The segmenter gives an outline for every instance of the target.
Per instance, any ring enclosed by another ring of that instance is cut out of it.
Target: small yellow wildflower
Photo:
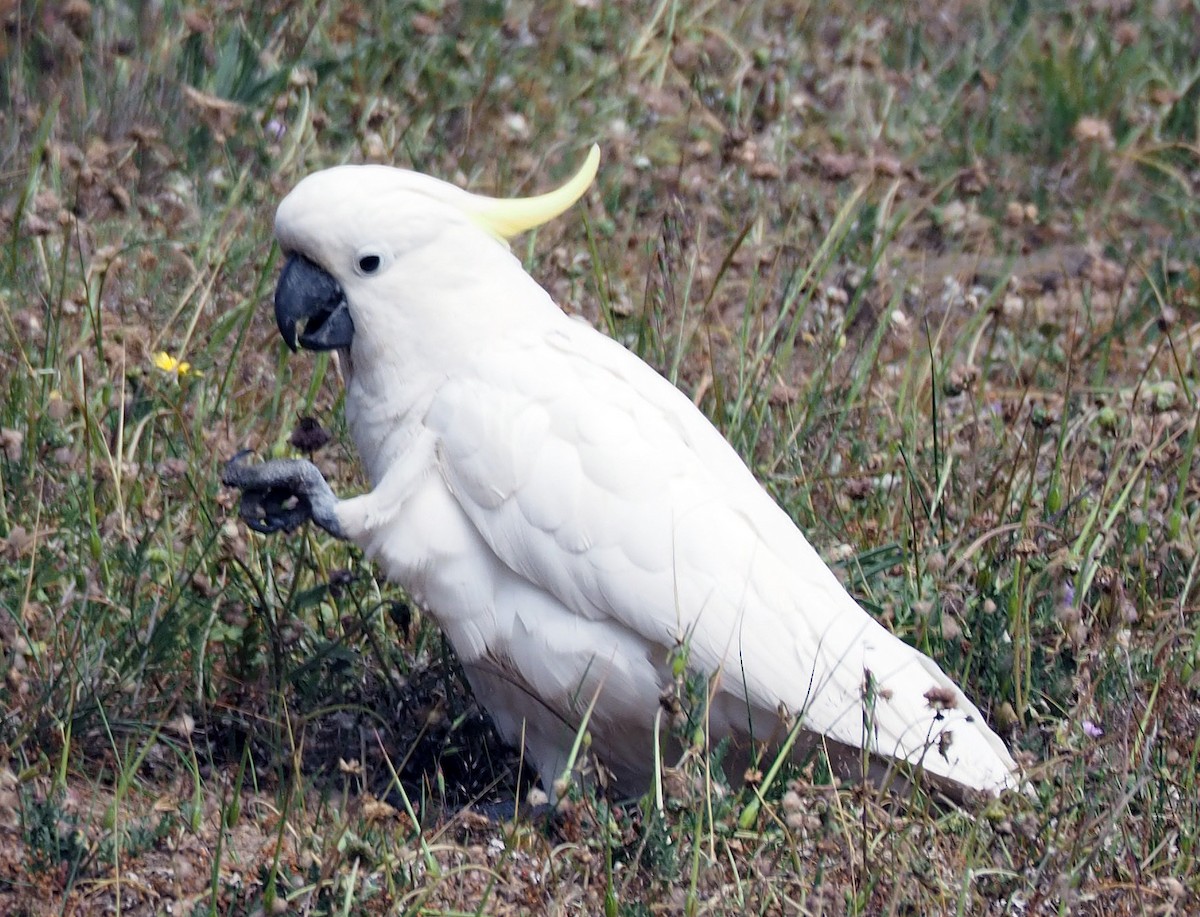
[[[191,364],[180,360],[166,352],[162,351],[156,354],[154,358],[154,364],[159,370],[177,377],[192,375],[202,375],[197,371],[193,370]]]

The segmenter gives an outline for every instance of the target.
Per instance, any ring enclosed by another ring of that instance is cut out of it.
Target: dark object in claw
[[[311,519],[311,507],[307,498],[285,487],[272,487],[264,490],[243,490],[238,513],[246,524],[256,531],[265,534],[271,534],[281,531],[290,533]]]
[[[222,484],[242,490],[239,515],[251,529],[264,534],[272,534],[281,531],[290,533],[311,519],[311,503],[305,495],[297,492],[291,481],[285,481],[275,484],[263,484],[254,466],[247,465],[246,458],[252,454],[250,450],[242,450],[227,463],[222,476]]]

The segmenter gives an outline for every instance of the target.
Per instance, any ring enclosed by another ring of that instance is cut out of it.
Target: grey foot
[[[242,490],[239,515],[253,529],[261,533],[290,532],[311,520],[338,538],[344,538],[336,513],[338,500],[316,466],[308,460],[292,459],[272,460],[255,465],[248,464],[249,451],[243,451],[228,462],[222,476],[222,484]]]

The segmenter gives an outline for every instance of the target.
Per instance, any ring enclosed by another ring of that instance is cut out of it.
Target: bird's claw
[[[281,532],[290,533],[312,518],[311,501],[298,489],[297,482],[273,473],[276,467],[270,462],[250,466],[246,461],[251,452],[243,449],[228,462],[222,476],[222,483],[240,490],[242,494],[238,514],[248,526],[259,533],[270,534]]]

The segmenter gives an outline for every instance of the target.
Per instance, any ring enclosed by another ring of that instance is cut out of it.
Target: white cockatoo
[[[505,241],[560,214],[584,194],[596,172],[600,153],[594,146],[581,171],[557,192],[513,201],[480,196],[423,174],[379,165],[339,166],[307,176],[279,205],[274,228],[287,260],[274,297],[278,328],[291,349],[338,350],[346,384],[346,418],[373,489],[341,500],[307,460],[231,461],[224,482],[243,490],[242,515],[258,531],[289,530],[307,519],[356,544],[435,619],[451,641],[478,699],[508,742],[523,747],[549,791],[565,776],[582,723],[591,736],[590,750],[617,794],[644,793],[669,747],[660,700],[680,661],[707,680],[706,737],[740,749],[777,747],[794,724],[804,749],[820,741],[842,770],[876,771],[902,761],[907,772],[930,774],[947,790],[998,792],[1018,784],[1017,765],[974,704],[934,662],[887,631],[860,607],[718,431],[685,395],[620,344],[562,311],[522,267]]]

